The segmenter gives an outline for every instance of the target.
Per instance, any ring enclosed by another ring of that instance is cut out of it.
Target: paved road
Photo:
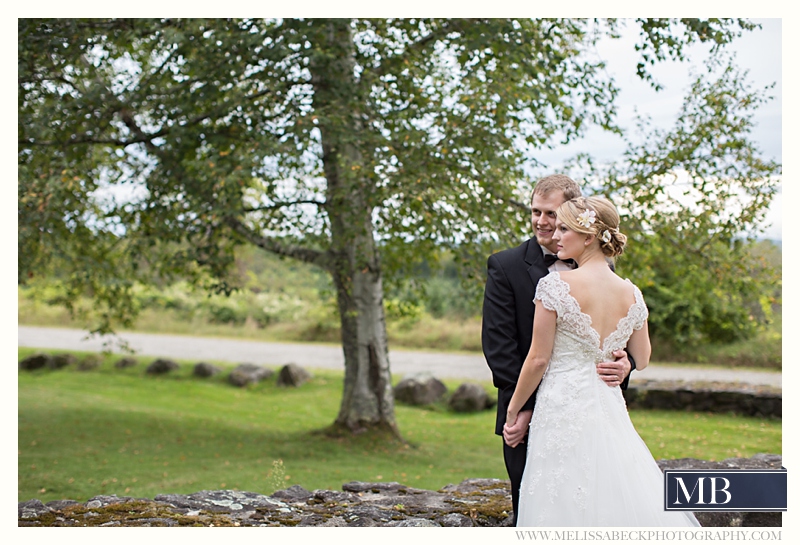
[[[344,361],[341,347],[316,344],[281,343],[157,334],[125,333],[120,335],[139,355],[178,358],[192,360],[215,360],[239,363],[246,362],[274,366],[295,363],[308,368],[343,369]],[[427,370],[440,378],[453,378],[491,381],[491,375],[482,355],[441,353],[399,350],[390,350],[392,374],[399,377]],[[736,382],[781,387],[781,373],[771,372],[728,370],[652,365],[642,372],[633,372],[632,383],[643,380],[690,380]],[[103,339],[88,339],[85,331],[72,329],[18,326],[18,347],[98,351],[103,349]],[[111,345],[112,351],[120,351]]]

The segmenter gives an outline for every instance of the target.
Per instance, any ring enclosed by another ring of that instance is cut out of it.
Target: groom
[[[555,211],[563,202],[582,195],[578,184],[567,176],[556,174],[540,179],[535,185],[531,199],[532,226],[536,236],[516,247],[493,254],[488,259],[488,275],[485,287],[482,329],[482,343],[484,355],[493,375],[493,383],[498,389],[497,415],[495,433],[503,436],[507,407],[513,395],[522,366],[531,346],[534,311],[535,307],[533,301],[538,281],[552,271],[572,270],[576,264],[558,260],[556,256],[557,246],[552,238],[555,228]],[[527,434],[534,407],[536,391],[519,413],[516,423],[504,436],[503,450],[506,468],[511,481],[512,501],[514,517],[513,524],[516,525],[519,502],[519,490],[527,456]],[[598,364],[597,369],[602,379],[610,386],[627,387],[629,375],[635,364],[623,350],[614,353],[615,361]]]

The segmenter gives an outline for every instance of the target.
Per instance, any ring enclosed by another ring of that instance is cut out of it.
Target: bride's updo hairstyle
[[[578,197],[564,202],[556,211],[556,217],[572,230],[576,232],[595,236],[600,244],[600,248],[605,256],[613,258],[622,254],[628,237],[619,231],[620,218],[616,208],[611,201],[601,196],[592,196],[590,197]]]

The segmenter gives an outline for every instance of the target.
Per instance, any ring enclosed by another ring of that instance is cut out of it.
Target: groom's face
[[[533,195],[532,204],[532,226],[538,243],[554,253],[557,251],[557,244],[552,238],[555,231],[556,214],[556,210],[565,200],[563,191],[555,190],[543,195],[538,193]]]

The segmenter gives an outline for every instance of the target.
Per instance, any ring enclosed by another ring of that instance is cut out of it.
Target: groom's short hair
[[[562,191],[565,200],[570,200],[582,196],[582,193],[579,184],[567,176],[562,174],[553,174],[542,178],[536,182],[531,195],[531,206],[533,201],[533,196],[537,194],[546,195],[553,191]]]

